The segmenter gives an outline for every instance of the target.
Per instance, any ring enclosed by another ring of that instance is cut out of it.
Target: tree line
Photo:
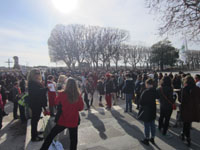
[[[166,40],[160,41],[150,47],[139,45],[134,45],[128,44],[130,37],[129,32],[125,30],[115,28],[94,26],[88,26],[77,24],[70,24],[68,25],[56,25],[52,31],[49,39],[48,40],[49,55],[52,62],[64,62],[69,69],[73,69],[75,66],[84,67],[85,64],[87,68],[88,67],[99,68],[99,67],[106,68],[110,68],[111,66],[115,66],[117,70],[119,66],[122,66],[135,68],[139,65],[148,69],[158,69],[163,70],[166,65],[172,67],[178,65],[179,59],[179,50],[174,47],[173,46],[170,41]],[[187,52],[188,57],[186,57],[188,61],[192,62],[191,61],[193,53],[192,54]],[[194,64],[199,65],[200,62],[195,59]]]

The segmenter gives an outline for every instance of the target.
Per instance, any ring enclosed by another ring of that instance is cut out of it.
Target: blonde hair
[[[74,79],[70,77],[70,78],[67,79],[66,85],[64,91],[67,95],[68,97],[69,102],[72,103],[76,103],[74,102],[78,101],[78,97],[80,96],[80,91],[75,80],[76,79]]]
[[[60,75],[58,79],[58,80],[57,84],[58,83],[64,84],[66,79],[68,78],[64,75]]]
[[[37,81],[36,76],[37,75],[39,74],[41,79],[39,80],[42,80],[40,70],[38,69],[33,69],[29,72],[27,80],[29,81],[27,82],[32,81]]]

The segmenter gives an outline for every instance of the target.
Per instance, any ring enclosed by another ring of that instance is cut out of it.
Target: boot
[[[152,137],[149,141],[154,145],[155,145],[154,137],[153,139]]]
[[[149,145],[149,140],[148,139],[144,139],[140,141],[142,142],[142,143],[146,145]]]
[[[190,147],[191,145],[191,138],[187,138],[187,146]]]
[[[185,136],[182,132],[179,136],[183,142],[185,140]]]

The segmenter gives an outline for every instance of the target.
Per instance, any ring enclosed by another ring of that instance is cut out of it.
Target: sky
[[[36,66],[39,65],[55,66],[55,63],[50,62],[48,51],[47,41],[53,28],[54,28],[56,24],[75,24],[96,25],[106,27],[113,27],[128,30],[130,33],[131,38],[129,43],[134,44],[141,44],[146,46],[150,46],[155,43],[167,37],[160,37],[158,34],[159,20],[155,15],[149,13],[149,9],[146,8],[145,4],[145,0],[77,0],[77,6],[72,12],[64,13],[59,10],[53,2],[53,0],[1,0],[0,5],[0,66],[9,66],[6,62],[9,58],[13,62],[12,56],[18,56],[20,65]],[[183,41],[182,37],[172,36],[168,36],[169,40],[173,41],[173,45],[177,48],[181,48]],[[198,45],[188,43],[189,49],[198,49]],[[67,6],[71,7],[69,3],[75,0],[64,0],[69,2]]]

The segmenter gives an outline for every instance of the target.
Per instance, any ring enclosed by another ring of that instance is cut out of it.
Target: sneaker
[[[154,145],[155,145],[154,137],[153,139],[152,137],[149,141]]]
[[[149,145],[149,140],[148,139],[145,139],[141,140],[141,144],[142,143],[146,145]]]
[[[31,141],[34,142],[42,141],[44,139],[41,137],[37,136],[36,138],[32,138]]]

